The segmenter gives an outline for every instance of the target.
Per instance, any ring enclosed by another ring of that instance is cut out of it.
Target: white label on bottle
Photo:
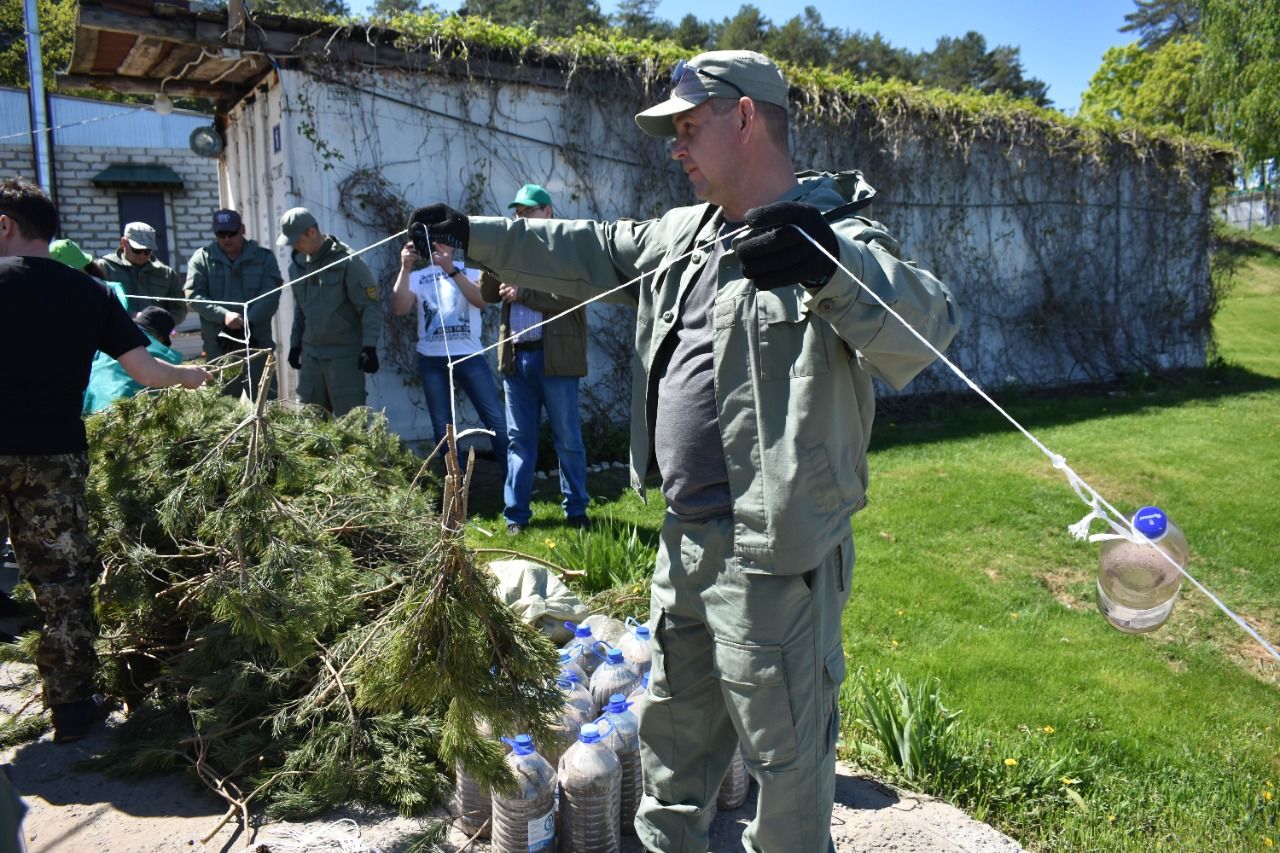
[[[544,817],[528,821],[528,850],[532,853],[539,851],[548,851],[554,848],[555,834],[555,815],[553,807]]]

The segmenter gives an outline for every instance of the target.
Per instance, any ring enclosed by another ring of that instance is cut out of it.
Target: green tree
[[[826,66],[831,63],[835,45],[839,41],[836,32],[824,25],[821,15],[814,6],[806,6],[802,16],[796,15],[780,27],[772,28],[767,34],[765,40],[765,53],[775,59],[788,61],[796,64],[814,66]]]
[[[1202,12],[1201,23],[1204,51],[1199,84],[1212,102],[1212,118],[1220,136],[1235,145],[1247,170],[1280,158],[1280,0],[1200,0]]]
[[[72,56],[77,5],[75,0],[39,0],[37,10],[40,28],[42,63],[46,89],[56,90],[56,73],[67,68]],[[18,0],[8,0],[0,4],[0,85],[25,88],[29,85],[23,3]]]
[[[658,0],[620,0],[616,13],[609,18],[609,23],[630,37],[660,39],[669,38],[674,30],[668,21],[657,18],[655,14]]]
[[[758,8],[750,4],[744,4],[735,16],[725,19],[718,35],[717,48],[723,50],[745,50],[764,51],[767,37],[773,26],[770,20],[764,16]]]
[[[423,0],[376,0],[370,10],[370,18],[387,20],[403,14],[415,14],[424,10]]]
[[[319,15],[334,16],[350,16],[350,9],[344,0],[259,0],[259,2],[250,4],[254,11],[259,11],[301,18],[307,18]]]
[[[919,82],[918,57],[909,50],[892,46],[878,32],[871,36],[855,31],[844,36],[835,49],[832,64],[836,69],[848,71],[862,79],[878,78],[883,79],[897,79],[913,82]]]
[[[600,27],[605,25],[606,20],[595,0],[467,0],[466,5],[460,10],[461,14],[487,17],[502,24],[535,27],[542,35],[557,36],[570,36],[580,27]]]
[[[1042,106],[1048,106],[1051,102],[1048,97],[1046,84],[1035,78],[1024,78],[1019,47],[1001,46],[988,50],[985,38],[977,32],[971,31],[961,38],[943,37],[938,39],[935,49],[920,55],[919,78],[924,84],[956,91],[974,90],[987,94],[1002,92],[1018,97],[1030,99]]]
[[[671,35],[673,41],[688,49],[700,51],[707,49],[713,42],[716,34],[715,28],[712,24],[700,20],[690,12],[684,16],[675,28]]]
[[[1138,42],[1108,49],[1098,70],[1091,79],[1089,88],[1082,96],[1081,115],[1090,118],[1108,117],[1156,125],[1171,125],[1186,131],[1212,132],[1209,110],[1198,76],[1204,52],[1203,44],[1193,38],[1181,37],[1153,50],[1144,50]]]
[[[1134,32],[1138,34],[1140,47],[1147,50],[1157,49],[1175,38],[1194,35],[1198,32],[1200,11],[1196,0],[1133,0],[1138,8],[1124,16],[1127,23],[1118,30],[1123,33]]]

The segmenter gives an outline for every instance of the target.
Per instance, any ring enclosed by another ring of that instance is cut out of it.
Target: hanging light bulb
[[[153,102],[153,109],[159,115],[166,116],[172,113],[173,109],[173,104],[171,99],[161,91],[155,95]]]

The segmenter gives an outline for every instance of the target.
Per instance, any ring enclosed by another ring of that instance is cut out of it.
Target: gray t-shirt
[[[678,325],[664,348],[670,353],[665,363],[654,365],[659,374],[654,443],[656,460],[662,479],[662,490],[670,509],[686,522],[731,515],[731,497],[718,418],[713,359],[713,315],[718,283],[719,262],[728,242],[722,237],[710,251],[711,255],[697,281],[692,284],[682,303]],[[724,223],[721,235],[737,229],[735,224]]]

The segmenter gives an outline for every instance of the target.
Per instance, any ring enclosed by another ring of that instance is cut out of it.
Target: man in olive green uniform
[[[175,325],[181,323],[188,313],[187,303],[181,301],[184,297],[181,278],[176,271],[156,258],[157,239],[155,229],[145,222],[131,222],[126,225],[117,250],[99,259],[107,280],[121,283],[129,300],[129,310],[135,315],[151,305],[156,305],[166,310],[174,317]],[[148,297],[165,297],[158,300]]]
[[[410,235],[463,245],[469,257],[509,283],[583,298],[630,283],[616,294],[637,307],[631,462],[633,487],[656,464],[668,505],[653,584],[654,653],[649,698],[640,730],[645,789],[635,826],[644,845],[654,851],[705,851],[719,787],[739,741],[759,789],[756,817],[742,836],[747,851],[818,853],[829,850],[839,687],[845,673],[840,621],[852,574],[851,514],[865,504],[867,446],[874,413],[873,376],[901,388],[936,356],[863,289],[871,290],[937,349],[947,347],[959,323],[949,291],[934,276],[898,259],[898,245],[878,223],[832,210],[872,194],[857,174],[795,176],[788,147],[788,86],[775,65],[757,52],[717,50],[677,65],[671,98],[635,117],[649,135],[674,138],[670,151],[705,204],[675,209],[655,220],[612,222],[467,217],[439,203],[414,211]]]
[[[221,209],[214,213],[212,224],[215,241],[197,250],[189,260],[185,290],[187,298],[195,300],[194,307],[201,320],[201,331],[206,358],[213,358],[230,353],[244,353],[243,341],[247,332],[250,347],[255,350],[273,350],[272,320],[278,308],[282,278],[274,252],[247,238],[241,216],[235,210]],[[239,397],[249,383],[256,394],[266,361],[261,353],[251,359],[248,375],[242,371],[224,385],[223,393]],[[268,395],[274,398],[276,383],[272,380]]]
[[[383,317],[376,284],[367,266],[341,241],[320,231],[312,213],[300,207],[288,210],[282,217],[278,245],[290,245],[295,253],[289,270],[295,304],[288,362],[300,372],[297,389],[300,402],[318,405],[339,416],[366,402],[365,374],[375,374],[379,367],[377,348]]]

